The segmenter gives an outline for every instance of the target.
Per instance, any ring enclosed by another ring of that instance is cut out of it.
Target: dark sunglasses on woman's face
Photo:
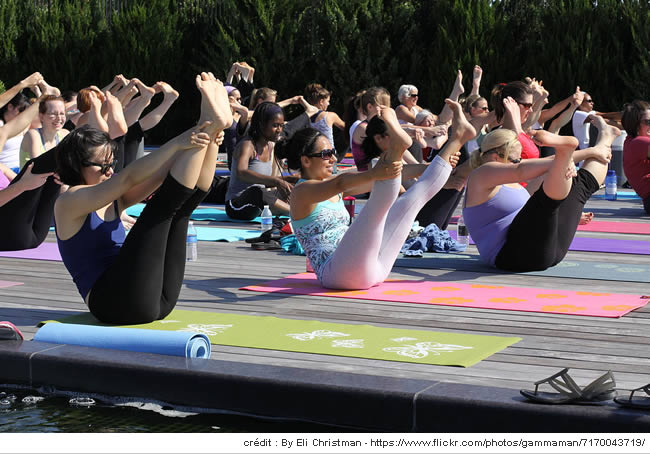
[[[110,163],[99,163],[87,161],[86,160],[85,165],[91,166],[95,166],[100,167],[100,170],[102,174],[107,174],[109,169],[114,169],[117,163],[117,159],[112,159],[114,160]]]
[[[417,98],[419,96],[416,92],[415,94],[409,94],[408,97],[413,98]]]
[[[647,126],[650,126],[650,119],[641,119],[641,123]]]
[[[524,103],[517,101],[517,105],[518,104],[526,109],[528,109],[532,108],[533,104],[534,103]]]
[[[335,149],[324,149],[319,152],[306,155],[309,157],[319,157],[325,160],[330,159],[331,159],[331,157],[335,155]]]

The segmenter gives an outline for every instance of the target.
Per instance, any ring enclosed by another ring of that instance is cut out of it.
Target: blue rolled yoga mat
[[[193,332],[177,331],[161,331],[142,329],[82,325],[76,324],[54,323],[50,322],[46,324],[37,331],[34,337],[35,341],[132,351],[195,358],[209,358],[211,350],[210,340],[206,335]]]

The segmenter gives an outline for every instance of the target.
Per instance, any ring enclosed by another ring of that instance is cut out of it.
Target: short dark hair
[[[288,167],[293,170],[301,170],[302,166],[301,161],[301,156],[306,156],[313,153],[316,141],[321,136],[325,137],[321,132],[313,128],[309,127],[297,131],[291,138],[281,140],[275,145],[274,152],[275,157],[279,160],[286,159]]]
[[[621,122],[627,134],[632,138],[637,136],[641,120],[645,111],[650,109],[650,103],[639,100],[635,100],[625,104],[623,108],[622,118]]]
[[[111,152],[115,155],[117,144],[110,137],[107,133],[91,127],[86,124],[77,128],[64,137],[57,146],[55,152],[57,167],[57,172],[61,181],[68,185],[73,186],[85,184],[81,171],[88,161],[93,159],[93,154],[97,148],[108,145]]]

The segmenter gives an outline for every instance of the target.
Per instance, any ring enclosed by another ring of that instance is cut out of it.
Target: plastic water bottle
[[[457,239],[456,241],[460,244],[467,246],[469,245],[469,235],[468,230],[465,224],[462,213],[458,220],[457,227]]]
[[[188,225],[187,237],[186,242],[186,261],[195,261],[198,259],[197,240],[197,231],[191,220]]]
[[[617,178],[615,170],[608,170],[607,175],[605,179],[605,200],[617,200]]]
[[[265,205],[263,210],[261,214],[261,231],[265,231],[270,230],[272,229],[273,223],[272,214],[268,205]]]

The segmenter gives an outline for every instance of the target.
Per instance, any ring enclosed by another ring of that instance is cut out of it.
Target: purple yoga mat
[[[0,251],[0,257],[20,258],[27,259],[58,261],[62,261],[57,243],[43,243],[36,248],[17,251]]]
[[[576,237],[572,242],[569,250],[578,251],[613,253],[637,254],[644,255],[650,255],[650,241],[636,240],[607,239],[605,238],[592,238]],[[456,239],[456,231],[449,231],[451,237]],[[475,244],[472,239],[471,244]]]

